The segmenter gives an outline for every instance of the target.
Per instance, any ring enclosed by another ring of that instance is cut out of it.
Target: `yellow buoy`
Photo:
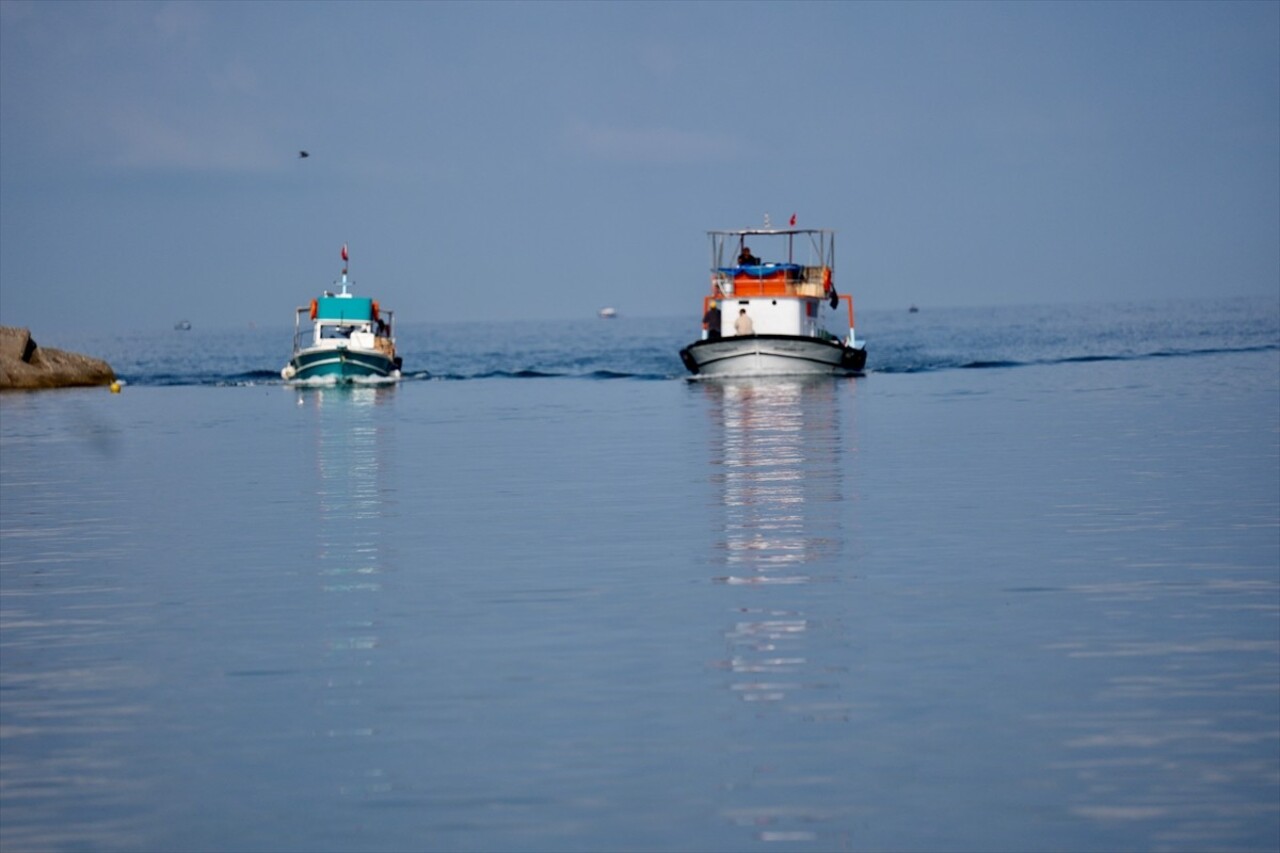
[[[116,394],[120,393],[122,385],[117,381],[113,381],[110,386],[111,393]]]

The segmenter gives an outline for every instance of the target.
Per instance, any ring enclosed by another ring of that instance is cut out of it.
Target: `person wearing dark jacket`
[[[707,339],[717,339],[722,336],[721,325],[721,312],[717,302],[712,302],[710,306],[704,315],[703,320],[704,328],[707,330]]]

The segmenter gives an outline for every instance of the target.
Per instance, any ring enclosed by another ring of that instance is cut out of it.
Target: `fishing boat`
[[[835,231],[792,227],[775,229],[766,221],[764,228],[710,231],[711,259],[711,292],[703,298],[703,336],[679,351],[683,364],[697,378],[804,375],[858,375],[866,364],[865,342],[856,339],[852,296],[838,293],[833,282]],[[842,339],[822,326],[822,308],[838,309],[842,302],[847,308],[848,330]],[[766,261],[755,255],[747,240],[766,253]]]
[[[393,312],[382,309],[376,300],[351,293],[347,265],[349,254],[345,243],[341,253],[343,265],[338,292],[328,291],[295,310],[295,329],[292,357],[280,374],[289,383],[327,384],[393,382],[401,377],[401,359],[396,355]]]

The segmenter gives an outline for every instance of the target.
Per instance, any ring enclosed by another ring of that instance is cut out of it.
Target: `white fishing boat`
[[[599,317],[602,319],[615,319],[617,316],[617,312],[615,308],[611,307],[603,307],[597,312]]]
[[[854,375],[862,373],[866,362],[865,342],[856,338],[852,296],[836,292],[834,281],[834,231],[822,229],[773,228],[766,219],[765,227],[708,232],[711,246],[711,293],[703,298],[703,337],[680,350],[680,357],[690,373],[699,378],[804,375]],[[822,324],[823,307],[836,311],[843,302],[847,310],[847,332],[841,337],[829,332]],[[766,261],[754,254],[760,248]]]
[[[393,312],[382,309],[376,300],[351,293],[347,264],[349,256],[345,243],[341,253],[343,265],[339,292],[325,291],[306,306],[299,306],[295,312],[295,331],[292,357],[280,374],[288,383],[329,384],[393,382],[401,377],[401,359],[396,355]]]

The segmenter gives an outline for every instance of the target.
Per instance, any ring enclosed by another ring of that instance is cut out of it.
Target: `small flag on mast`
[[[797,222],[797,217],[796,213],[793,213],[790,218],[790,226],[794,227]]]
[[[341,250],[341,257],[344,262],[349,260],[348,248],[346,243],[344,243]]]

